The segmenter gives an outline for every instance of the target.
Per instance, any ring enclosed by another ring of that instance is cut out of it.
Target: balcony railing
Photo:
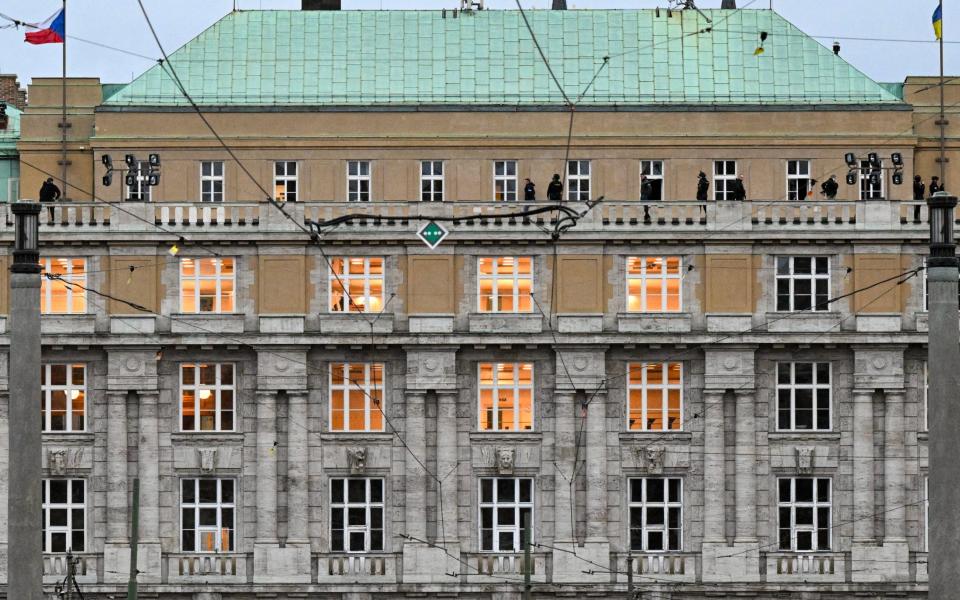
[[[348,214],[368,215],[338,226],[334,231],[339,234],[392,232],[412,236],[427,218],[456,219],[445,224],[455,232],[469,233],[546,234],[559,214],[550,211],[527,217],[507,216],[520,210],[545,207],[547,203],[517,202],[456,202],[372,202],[368,203],[322,202],[287,203],[283,208],[288,217],[266,202],[235,202],[213,203],[165,202],[151,203],[59,202],[46,204],[41,214],[41,230],[45,233],[156,233],[156,227],[179,233],[198,235],[230,233],[300,233],[300,226],[310,222],[323,223]],[[926,232],[927,209],[924,202],[902,201],[810,201],[690,202],[686,201],[652,202],[606,200],[587,212],[572,231],[578,234],[628,232],[633,233],[673,231],[683,232],[710,231],[736,232],[833,231],[872,230]],[[9,205],[0,205],[0,232],[12,232],[13,220]],[[588,209],[585,203],[568,202],[564,205],[580,211]]]
[[[207,582],[230,583],[247,583],[247,555],[242,553],[219,553],[215,554],[197,553],[177,553],[166,555],[168,583]]]
[[[846,578],[846,557],[845,553],[823,552],[814,553],[766,553],[766,569],[767,581],[772,582],[843,582]]]
[[[78,583],[85,584],[93,584],[98,583],[97,567],[101,555],[93,554],[74,554],[75,564],[75,576]],[[67,554],[43,554],[43,579],[45,584],[61,581],[66,577],[68,568]]]
[[[654,583],[661,581],[692,582],[696,581],[697,561],[698,554],[692,553],[647,553],[633,554],[632,570],[636,581],[640,583]],[[629,569],[627,553],[617,553],[616,558],[618,581],[626,582]]]
[[[398,583],[397,574],[398,555],[383,553],[368,553],[364,554],[316,554],[318,583]]]
[[[462,555],[463,562],[460,567],[460,573],[469,583],[502,583],[505,579],[514,578],[522,582],[524,575],[524,553],[475,553]],[[548,555],[544,553],[531,553],[531,582],[547,583],[546,565],[548,561]]]

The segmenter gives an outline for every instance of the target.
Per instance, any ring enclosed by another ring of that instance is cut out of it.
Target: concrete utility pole
[[[928,375],[929,471],[929,595],[931,599],[944,599],[956,597],[956,590],[960,589],[960,479],[960,462],[957,451],[956,433],[960,428],[960,404],[956,397],[960,384],[960,318],[958,314],[958,283],[960,276],[955,249],[953,225],[957,197],[940,192],[928,199],[930,231],[930,256],[927,263],[927,278],[929,305]]]
[[[40,276],[38,231],[40,207],[37,203],[12,203],[11,207],[16,223],[10,287],[9,420],[8,569],[7,598],[19,600],[42,600],[41,471],[41,428],[38,419],[38,402],[41,397],[40,376],[41,353],[40,314]]]

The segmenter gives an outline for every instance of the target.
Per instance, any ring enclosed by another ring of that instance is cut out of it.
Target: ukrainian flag
[[[942,40],[942,1],[937,7],[934,12],[932,16],[932,23],[935,34],[937,40]]]

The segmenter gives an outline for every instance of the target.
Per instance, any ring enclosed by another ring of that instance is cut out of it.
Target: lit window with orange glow
[[[72,432],[85,431],[85,364],[47,364],[41,366],[41,382],[42,402],[41,407],[43,432]]]
[[[236,498],[235,481],[231,479],[185,479],[181,480],[181,552],[217,553],[234,551]]]
[[[682,429],[682,362],[655,362],[653,363],[632,363],[628,365],[627,395],[628,399],[628,429],[640,431],[665,431]]]
[[[533,285],[533,257],[480,257],[478,261],[478,312],[531,312],[533,307],[532,295]]]
[[[682,276],[681,271],[682,259],[678,257],[627,257],[626,262],[627,296],[627,312],[680,312],[682,308],[682,296],[681,292]]]
[[[332,258],[329,280],[329,312],[353,312],[374,313],[381,312],[384,307],[384,257],[358,257],[344,258]]]
[[[201,364],[181,364],[181,430],[187,432],[210,432],[233,431],[235,427],[235,372],[233,364]]]
[[[479,363],[479,430],[484,431],[529,431],[533,429],[533,363]]]
[[[331,363],[330,368],[330,430],[338,432],[369,432],[384,431],[383,407],[383,377],[384,365],[380,363]]]
[[[181,313],[232,313],[235,309],[235,271],[234,258],[182,258],[180,265],[181,301]]]
[[[86,291],[79,286],[86,286],[86,259],[78,258],[41,258],[40,263],[43,273],[41,277],[41,314],[81,314],[86,312]],[[48,279],[48,274],[58,279]]]

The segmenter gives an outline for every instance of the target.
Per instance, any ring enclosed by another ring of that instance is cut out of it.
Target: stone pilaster
[[[586,431],[586,444],[585,448],[586,464],[584,468],[586,477],[586,543],[607,543],[607,459],[606,436],[606,393],[594,394],[587,406]]]
[[[873,392],[869,390],[854,390],[852,395],[853,403],[853,470],[854,484],[853,488],[854,534],[853,541],[854,545],[876,545],[874,526],[875,503],[874,446],[874,421]]]
[[[887,390],[885,394],[886,410],[885,422],[884,467],[884,489],[885,507],[884,516],[885,542],[906,542],[905,491],[905,461],[904,394],[903,390]]]
[[[755,395],[754,390],[738,390],[736,394],[736,432],[735,443],[736,465],[735,486],[736,508],[736,531],[735,544],[757,544],[757,511],[756,452],[756,428]]]
[[[725,543],[725,494],[724,435],[724,420],[723,413],[724,395],[722,391],[705,390],[703,394],[704,416],[704,543]]]
[[[277,445],[276,412],[277,393],[272,391],[257,391],[256,396],[256,420],[257,424],[256,445],[257,470],[256,477],[256,544],[277,544]]]
[[[158,393],[154,391],[139,393],[138,475],[140,482],[139,538],[142,543],[159,543],[159,470]]]
[[[576,441],[574,423],[576,396],[571,393],[556,393],[554,397],[555,413],[555,464],[554,471],[555,541],[572,544],[574,539],[573,522],[573,502],[571,480],[573,476],[573,460]]]
[[[107,544],[128,544],[128,524],[129,520],[128,507],[127,458],[127,391],[108,391],[106,395],[107,403],[107,510],[109,517],[107,521]]]
[[[441,480],[440,489],[441,505],[438,509],[438,514],[442,514],[443,529],[438,524],[438,535],[445,544],[459,544],[457,532],[459,518],[458,503],[458,482],[457,471],[458,461],[457,394],[452,391],[437,391],[437,475]]]
[[[419,461],[424,461],[426,449],[425,428],[425,392],[406,391],[406,414],[404,435],[408,449],[405,466],[405,522],[407,535],[420,540],[426,540],[426,474]]]
[[[303,391],[287,392],[288,405],[287,492],[287,545],[308,545],[308,476],[307,411],[307,392]]]

